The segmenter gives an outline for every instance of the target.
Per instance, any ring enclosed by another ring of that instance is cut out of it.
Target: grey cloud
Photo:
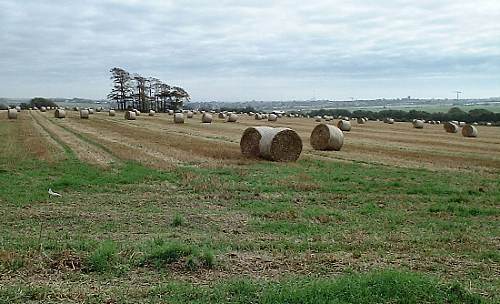
[[[449,92],[450,77],[487,77],[490,87],[484,94],[492,93],[499,82],[500,66],[500,25],[496,22],[500,17],[500,3],[493,0],[476,1],[426,0],[345,1],[331,0],[305,2],[292,0],[256,1],[179,1],[89,0],[76,3],[67,1],[29,1],[0,0],[0,96],[24,96],[45,94],[43,84],[58,96],[104,97],[109,87],[107,71],[114,66],[121,66],[132,71],[154,76],[182,85],[184,81],[196,98],[225,99],[251,95],[256,85],[266,86],[264,82],[280,84],[275,92],[277,98],[292,90],[285,84],[307,83],[328,86],[319,90],[337,97],[338,89],[331,83],[352,81],[352,87],[360,79],[377,82],[379,78],[442,78],[444,90]],[[236,91],[221,90],[216,93],[206,84],[215,82],[223,87],[225,83]],[[409,89],[396,86],[387,88],[389,94]],[[236,90],[235,79],[247,83]],[[348,91],[350,85],[342,84],[343,90]]]

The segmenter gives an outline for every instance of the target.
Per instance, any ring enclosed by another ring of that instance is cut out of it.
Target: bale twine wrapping
[[[154,116],[155,115],[155,111],[154,110],[150,110],[148,115],[150,116]]]
[[[424,127],[424,122],[421,120],[414,120],[412,124],[413,124],[413,127],[419,129],[423,129]]]
[[[59,119],[65,118],[66,114],[65,115],[65,110],[59,109],[57,109],[54,113],[55,118],[61,118]]]
[[[228,114],[227,118],[227,122],[236,122],[238,119],[238,115],[234,113],[229,113],[231,114]]]
[[[478,136],[478,132],[476,127],[472,125],[468,124],[463,127],[461,132],[464,137],[476,137]]]
[[[337,126],[340,130],[345,131],[350,131],[351,129],[351,125],[350,121],[346,120],[339,120],[337,124]]]
[[[89,110],[85,109],[81,109],[80,112],[80,118],[83,119],[88,119],[89,117]]]
[[[42,112],[46,112],[47,110],[47,108],[43,106],[40,108],[41,113]]]
[[[454,122],[446,122],[443,126],[447,133],[457,133],[459,129],[458,125],[453,123]]]
[[[126,111],[125,114],[125,119],[128,120],[136,120],[137,112],[135,111]]]
[[[19,112],[15,109],[8,109],[8,119],[17,119],[18,113]]]
[[[365,124],[365,119],[363,118],[357,118],[357,123],[360,124]]]
[[[302,141],[298,134],[294,130],[287,128],[259,127],[250,127],[245,130],[240,142],[240,148],[243,155],[250,157],[259,157],[273,161],[294,161],[298,159],[302,150]]]
[[[208,113],[204,113],[201,118],[202,123],[211,123],[212,121],[212,115]]]
[[[174,116],[174,123],[184,123],[184,114],[182,113],[175,113]]]
[[[274,114],[270,114],[268,117],[268,121],[274,122],[277,121],[278,116]]]
[[[111,110],[113,109],[109,110],[109,116],[115,116],[116,114],[115,110]]]
[[[344,135],[342,131],[337,127],[330,125],[322,123],[317,125],[313,130],[310,137],[310,142],[312,147],[316,150],[323,150],[330,151],[332,150],[339,151],[343,145],[344,139]]]

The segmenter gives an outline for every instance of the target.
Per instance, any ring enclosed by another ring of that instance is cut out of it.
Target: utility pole
[[[456,94],[456,99],[458,102],[459,98],[459,94],[460,94],[464,93],[460,91],[454,91]]]

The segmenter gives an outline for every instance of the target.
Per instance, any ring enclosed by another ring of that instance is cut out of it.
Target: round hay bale
[[[226,118],[226,114],[225,114],[222,112],[221,111],[218,115],[218,118],[221,119],[225,119]]]
[[[42,112],[46,112],[47,110],[47,108],[43,106],[40,108],[41,113]]]
[[[20,106],[16,106],[15,109],[17,112],[21,112],[21,107]]]
[[[115,110],[111,109],[110,109],[108,113],[109,113],[109,116],[115,116],[116,114]]]
[[[204,113],[201,118],[202,123],[211,123],[212,121],[212,115],[208,113]]]
[[[321,116],[315,116],[314,118],[316,122],[321,122],[322,120]]]
[[[259,157],[274,161],[294,161],[298,159],[302,150],[302,142],[300,137],[294,130],[287,128],[257,127],[250,127],[245,130],[240,142],[240,148],[243,155],[250,157]]]
[[[59,109],[57,109],[54,113],[55,118],[61,118],[59,119],[65,118],[66,114],[65,115],[65,110]]]
[[[89,114],[92,114],[90,115],[94,114],[94,109],[93,108],[89,108],[88,110]]]
[[[187,111],[186,116],[188,119],[193,118],[194,114],[192,111]]]
[[[254,115],[255,120],[262,120],[262,114],[257,113],[257,114]]]
[[[413,123],[412,122],[414,128],[419,129],[423,129],[424,127],[424,122],[421,120],[414,120]]]
[[[125,114],[125,119],[128,120],[136,120],[137,112],[135,111],[126,111]]]
[[[18,113],[19,112],[15,109],[8,109],[8,119],[17,119]]]
[[[268,121],[274,122],[277,121],[278,117],[278,116],[274,114],[270,114],[268,117]]]
[[[236,122],[238,119],[238,115],[234,113],[229,113],[231,114],[228,114],[227,118],[227,122]]]
[[[464,137],[477,137],[478,135],[478,131],[476,127],[472,125],[468,124],[463,127],[461,132]]]
[[[174,123],[184,123],[184,114],[182,113],[175,113],[174,116]]]
[[[150,110],[148,115],[150,116],[154,116],[155,115],[155,111],[154,110]]]
[[[135,112],[136,116],[140,116],[141,114],[141,112],[139,110],[135,109],[132,111]]]
[[[100,112],[104,109],[101,107],[97,107],[96,110],[96,112]]]
[[[174,111],[173,110],[169,110],[167,111],[168,115],[173,115],[174,113]]]
[[[73,107],[72,110],[74,111],[78,111],[81,109],[78,107]]]
[[[350,131],[351,129],[351,124],[349,120],[339,120],[337,124],[337,126],[340,130],[345,131]]]
[[[81,109],[80,112],[80,118],[83,119],[89,119],[89,114],[90,114],[88,109]]]
[[[0,110],[8,110],[9,108],[7,105],[0,103]]]
[[[446,122],[443,126],[447,133],[457,133],[459,129],[458,125],[453,123],[454,122]]]
[[[467,124],[464,122],[459,122],[458,126],[459,124],[459,127],[463,127]]]
[[[437,125],[441,124],[441,121],[435,121],[435,124],[439,124]]]
[[[459,122],[455,120],[454,120],[450,122],[458,126],[459,124]]]
[[[363,118],[357,118],[357,123],[360,124],[365,124],[365,119]]]
[[[491,122],[487,122],[486,125],[487,126],[492,126],[492,123]]]
[[[313,130],[310,137],[310,142],[312,147],[316,150],[332,150],[339,151],[343,145],[344,139],[344,135],[342,131],[338,128],[334,126],[322,123],[317,125]]]

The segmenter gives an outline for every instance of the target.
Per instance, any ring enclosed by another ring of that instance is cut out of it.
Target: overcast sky
[[[463,97],[479,97],[500,96],[500,0],[357,0],[347,1],[333,0],[289,1],[269,0],[239,1],[217,0],[165,1],[143,0],[94,0],[84,1],[50,0],[0,0],[0,97],[71,97],[104,98],[110,89],[109,69],[116,66],[148,76],[155,76],[170,84],[182,86],[190,92],[195,101],[218,100],[228,101],[309,99],[314,97],[335,99],[393,97],[453,97],[455,89],[463,91]]]

